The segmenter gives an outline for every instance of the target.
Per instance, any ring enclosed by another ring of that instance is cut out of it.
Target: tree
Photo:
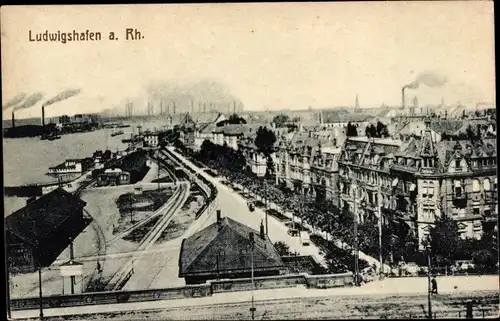
[[[387,125],[383,124],[380,120],[379,122],[378,120],[376,128],[377,136],[377,137],[381,138],[384,137],[388,137],[389,135],[389,134],[388,130]]]
[[[346,132],[346,136],[350,137],[354,136],[358,136],[357,130],[356,126],[351,124],[351,122],[348,122]]]
[[[217,127],[221,127],[227,124],[245,124],[247,123],[245,119],[241,117],[236,114],[232,114],[228,119],[224,120],[221,121],[216,124]]]
[[[274,246],[276,250],[280,256],[285,256],[290,255],[290,250],[289,246],[286,243],[279,241],[275,243]]]
[[[277,124],[276,125],[276,127],[283,127],[284,124],[290,121],[290,119],[288,115],[284,114],[278,114],[280,115],[276,115],[273,119],[273,123]]]
[[[435,265],[440,266],[450,266],[455,256],[461,240],[458,231],[458,227],[456,222],[447,216],[438,219],[437,223],[430,231],[431,258]],[[427,247],[427,240],[423,240],[423,245]]]
[[[257,145],[257,150],[265,156],[267,161],[267,165],[272,164],[272,160],[271,155],[274,150],[274,145],[277,139],[273,131],[261,126],[257,131],[255,142],[256,147]],[[266,175],[269,175],[272,170],[272,165],[271,167],[267,166]]]
[[[373,124],[371,124],[365,128],[365,135],[369,138],[374,137],[378,137],[377,134],[377,130]]]

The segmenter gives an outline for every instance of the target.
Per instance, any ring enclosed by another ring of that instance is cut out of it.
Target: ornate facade
[[[382,220],[395,219],[405,222],[421,241],[427,237],[430,229],[439,217],[446,215],[458,221],[459,231],[462,237],[473,237],[480,238],[483,231],[496,228],[498,208],[497,196],[496,155],[495,138],[485,138],[475,141],[466,140],[452,141],[447,140],[436,142],[429,127],[430,120],[426,120],[426,130],[421,138],[412,138],[407,142],[383,140],[368,140],[364,138],[352,138],[346,141],[339,164],[339,174],[342,205],[355,212],[360,222],[382,215]],[[356,188],[358,193],[353,193]]]

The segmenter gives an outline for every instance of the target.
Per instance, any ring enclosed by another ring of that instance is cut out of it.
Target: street
[[[250,212],[244,199],[238,194],[207,174],[181,155],[170,149],[170,151],[189,165],[215,185],[219,192],[217,201],[218,203],[217,209],[220,209],[223,217],[226,216],[234,219],[258,231],[262,221],[265,227],[265,212],[257,207],[254,212]],[[289,245],[291,252],[297,252],[301,255],[312,255],[319,263],[324,263],[324,259],[319,253],[319,249],[313,244],[306,246],[302,246],[298,237],[291,237],[287,232],[288,228],[278,220],[268,214],[268,224],[269,230],[268,235],[273,243],[280,241],[284,242]],[[199,230],[215,222],[216,218],[212,216],[197,229]]]

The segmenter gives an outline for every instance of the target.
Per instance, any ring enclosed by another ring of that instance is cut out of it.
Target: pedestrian
[[[437,283],[436,277],[434,276],[431,282],[432,288],[432,294],[438,294]]]

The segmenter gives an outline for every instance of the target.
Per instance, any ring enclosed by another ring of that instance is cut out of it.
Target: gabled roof
[[[5,218],[5,229],[34,246],[38,245],[38,241],[47,236],[57,232],[60,225],[74,213],[86,206],[86,202],[61,188],[57,189],[28,204],[24,207],[11,214]]]
[[[281,269],[284,265],[282,260],[267,236],[263,239],[260,237],[258,232],[230,218],[226,217],[221,219],[220,223],[215,223],[183,240],[180,253],[179,266],[179,276],[198,274],[210,274],[219,271],[245,271],[247,272],[251,270],[251,261],[250,256],[251,250],[249,233],[253,231],[255,240],[254,255],[254,270],[273,269]],[[220,254],[222,250],[224,254]]]

